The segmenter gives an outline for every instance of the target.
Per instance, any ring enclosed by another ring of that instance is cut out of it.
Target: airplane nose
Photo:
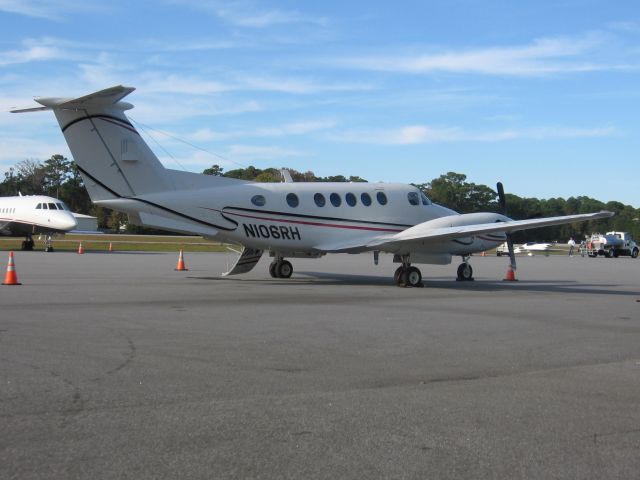
[[[70,230],[74,229],[77,225],[78,224],[76,218],[70,215],[65,219],[64,223],[65,227],[66,230]]]

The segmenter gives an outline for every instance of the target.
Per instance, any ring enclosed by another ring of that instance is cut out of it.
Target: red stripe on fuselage
[[[289,220],[274,218],[256,216],[236,213],[225,211],[224,214],[227,215],[235,216],[278,223],[283,223],[307,225],[321,227],[371,231],[382,232],[400,232],[404,230],[375,227],[370,227],[347,225],[343,225],[296,220]]]

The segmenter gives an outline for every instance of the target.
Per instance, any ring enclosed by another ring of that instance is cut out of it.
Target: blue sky
[[[44,160],[54,153],[70,155],[51,113],[17,115],[6,113],[10,108],[31,106],[33,96],[77,96],[120,83],[138,88],[127,100],[136,105],[129,115],[151,135],[147,141],[167,167],[199,172],[217,162],[227,170],[250,165],[261,168],[285,166],[322,175],[359,175],[371,181],[426,182],[450,170],[466,174],[471,182],[494,186],[499,179],[509,192],[522,196],[544,198],[585,195],[605,201],[616,200],[639,207],[640,4],[633,1],[397,1],[193,1],[0,0],[0,172],[27,158]]]

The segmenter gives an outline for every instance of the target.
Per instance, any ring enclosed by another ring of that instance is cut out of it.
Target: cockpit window
[[[430,199],[421,191],[420,194],[422,202],[422,205],[431,205],[432,203]]]
[[[47,203],[43,203],[42,205],[42,209],[48,209]]]
[[[48,203],[49,209],[53,210],[57,210],[56,204],[54,203]]]
[[[419,195],[416,191],[412,191],[408,193],[407,197],[410,204],[415,206],[419,205],[420,201],[420,199]]]
[[[59,210],[66,210],[66,209],[63,204],[58,202],[59,203],[56,203],[57,206]]]
[[[36,207],[36,209],[42,209],[42,204],[40,203],[38,203]]]

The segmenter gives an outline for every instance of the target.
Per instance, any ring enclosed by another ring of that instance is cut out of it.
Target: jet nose
[[[75,217],[71,215],[69,215],[64,218],[62,222],[64,226],[63,228],[66,230],[71,230],[75,228],[78,224],[78,223]]]

